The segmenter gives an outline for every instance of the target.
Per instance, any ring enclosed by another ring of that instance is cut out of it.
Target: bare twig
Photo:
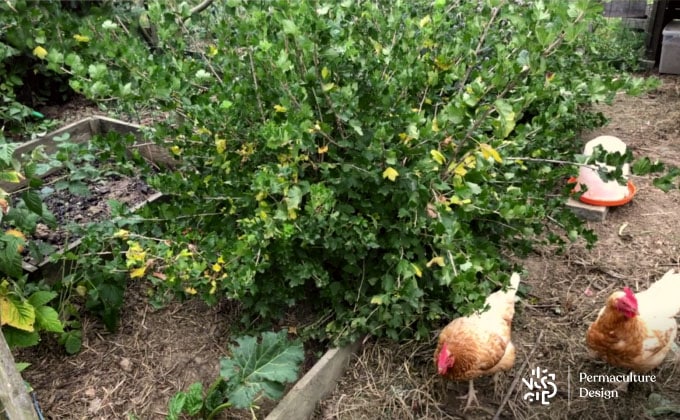
[[[266,122],[266,116],[265,116],[262,104],[259,93],[259,85],[257,79],[256,72],[252,55],[252,51],[248,49],[248,54],[251,70],[252,75],[255,89],[255,95],[260,113],[263,122]]]
[[[205,0],[190,10],[190,16],[194,16],[193,15],[201,12],[211,5],[212,4],[214,0]]]
[[[474,52],[475,59],[479,54],[486,39],[489,30],[496,18],[503,4],[503,2],[496,7],[492,8],[492,12],[488,22],[484,27],[483,32],[478,41],[476,48]],[[472,65],[468,65],[466,72],[460,83],[460,91],[463,91],[474,66]]]

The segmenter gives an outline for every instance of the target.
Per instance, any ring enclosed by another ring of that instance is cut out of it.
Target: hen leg
[[[473,380],[469,380],[469,389],[468,394],[465,395],[457,398],[462,399],[467,399],[467,402],[462,412],[466,412],[474,402],[475,407],[479,407],[479,403],[476,397],[476,392],[474,389]]]
[[[629,382],[627,381],[622,381],[618,382],[612,382],[617,385],[615,389],[615,390],[620,391],[625,393],[628,392]]]
[[[496,372],[492,377],[494,388],[494,395],[496,398],[499,394],[500,390],[500,376],[501,372]]]

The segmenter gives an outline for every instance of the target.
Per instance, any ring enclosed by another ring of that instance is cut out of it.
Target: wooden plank
[[[604,16],[609,17],[643,18],[647,16],[646,12],[647,4],[647,0],[612,0],[603,2],[604,10]]]
[[[630,29],[641,31],[646,31],[647,29],[648,19],[644,18],[622,18],[622,25]]]
[[[1,331],[0,332],[0,404],[1,412],[10,420],[37,420],[38,417],[21,375],[16,369],[14,359]]]
[[[142,130],[146,127],[139,125],[125,122],[105,117],[99,117],[98,120],[100,124],[100,133],[104,134],[113,131],[124,134],[133,133],[137,140],[130,148],[138,150],[141,155],[148,161],[154,164],[171,168],[175,168],[178,162],[166,148],[160,145],[145,141]]]
[[[98,123],[99,128],[96,134],[105,134],[113,131],[122,134],[133,134],[136,138],[141,139],[143,135],[142,130],[146,127],[133,123],[129,123],[122,121],[106,117],[100,116],[97,117]]]
[[[651,61],[657,64],[660,57],[661,47],[661,39],[663,27],[665,26],[665,22],[666,10],[668,6],[668,0],[656,0],[652,7],[652,11],[649,18],[646,46],[646,58]]]
[[[91,124],[92,118],[87,118],[68,125],[62,128],[37,139],[24,143],[17,148],[14,153],[15,158],[20,159],[22,155],[29,155],[36,147],[43,147],[46,153],[51,154],[55,153],[57,149],[57,144],[54,139],[62,136],[68,133],[70,142],[83,143],[87,141],[92,137]],[[0,188],[9,193],[22,189],[28,184],[26,180],[16,183],[0,182]],[[57,171],[58,167],[45,174],[46,176]]]

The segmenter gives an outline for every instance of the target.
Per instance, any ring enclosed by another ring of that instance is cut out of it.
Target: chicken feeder
[[[623,205],[631,201],[636,192],[636,188],[632,182],[628,178],[630,171],[630,167],[628,163],[624,164],[622,168],[623,176],[627,181],[627,185],[621,185],[617,180],[606,181],[602,179],[598,173],[598,169],[603,167],[612,172],[615,168],[602,162],[595,162],[595,165],[582,166],[579,170],[579,174],[577,179],[571,178],[570,182],[575,183],[574,192],[580,192],[582,183],[588,188],[580,197],[580,201],[584,203],[596,206],[603,206],[610,207]],[[622,155],[626,153],[626,146],[624,142],[617,137],[605,135],[597,137],[586,143],[584,150],[584,155],[591,156],[595,148],[601,145],[606,152],[611,153],[620,152]]]

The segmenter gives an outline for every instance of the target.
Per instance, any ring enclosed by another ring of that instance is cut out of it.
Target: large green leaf
[[[17,250],[19,245],[23,245],[23,240],[10,235],[4,235],[3,240],[5,243],[4,249],[0,249],[0,271],[12,277],[18,278],[22,276],[23,272],[22,267],[22,259],[21,255]]]
[[[31,295],[28,299],[28,301],[32,306],[37,307],[44,306],[56,297],[58,293],[51,291],[37,291]]]
[[[42,215],[43,209],[42,201],[39,195],[36,191],[32,190],[27,190],[22,194],[22,198],[27,208],[38,215]]]
[[[251,406],[257,396],[261,393],[272,399],[278,399],[282,397],[285,382],[295,382],[299,373],[299,367],[304,358],[303,348],[301,342],[289,342],[286,331],[282,331],[278,333],[268,332],[263,333],[260,344],[254,336],[236,338],[238,345],[230,347],[232,358],[223,358],[220,362],[221,368],[220,373],[229,383],[233,388],[229,395],[229,400],[236,408],[245,408]]]
[[[18,145],[10,143],[0,143],[0,162],[6,167],[12,167],[14,153]]]
[[[41,306],[35,308],[35,314],[36,320],[39,326],[43,329],[47,331],[54,332],[63,332],[63,326],[59,318],[59,315],[55,309],[51,307],[47,306]]]
[[[39,333],[36,331],[31,332],[25,331],[20,330],[12,327],[3,326],[2,329],[5,339],[8,344],[9,348],[18,347],[27,347],[37,345],[40,339]]]

